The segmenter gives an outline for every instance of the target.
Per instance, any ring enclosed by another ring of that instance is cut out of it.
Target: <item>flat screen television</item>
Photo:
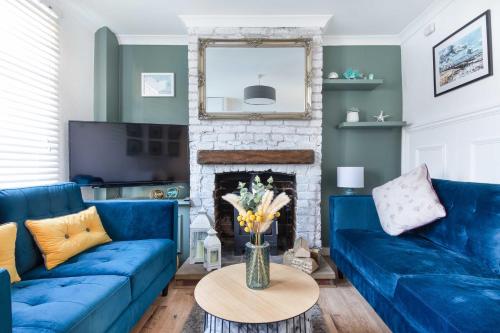
[[[70,180],[82,185],[106,187],[119,186],[154,185],[184,182],[189,182],[189,150],[188,129],[187,125],[175,125],[153,124],[98,122],[76,121],[69,121],[69,174]]]

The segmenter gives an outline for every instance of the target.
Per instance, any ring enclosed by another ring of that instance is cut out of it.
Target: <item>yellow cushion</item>
[[[15,245],[17,233],[17,223],[7,223],[0,225],[0,267],[5,269],[9,272],[10,278],[11,283],[18,282],[21,280],[16,268],[15,261]]]
[[[50,270],[74,256],[94,246],[112,241],[103,227],[99,216],[94,206],[78,213],[59,217],[40,220],[28,220],[24,223],[33,236],[44,258],[46,268]]]

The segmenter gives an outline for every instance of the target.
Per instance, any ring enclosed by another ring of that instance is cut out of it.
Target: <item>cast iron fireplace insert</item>
[[[237,186],[240,181],[245,182],[248,186],[256,175],[260,176],[262,182],[266,182],[269,177],[273,176],[275,193],[286,192],[292,199],[289,204],[280,210],[281,215],[265,235],[265,240],[269,242],[271,246],[271,254],[276,255],[281,254],[293,246],[293,242],[295,238],[295,231],[296,219],[295,214],[296,192],[296,184],[295,175],[276,172],[269,170],[261,172],[251,172],[243,171],[219,173],[215,175],[214,206],[215,228],[221,241],[223,254],[234,255],[240,255],[244,253],[245,245],[249,240],[249,235],[242,231],[236,219],[238,214],[232,205],[222,199],[223,195],[232,192],[238,194]]]

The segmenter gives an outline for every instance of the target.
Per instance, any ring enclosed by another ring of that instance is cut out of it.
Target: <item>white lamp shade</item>
[[[337,167],[337,187],[342,188],[364,188],[364,167]]]

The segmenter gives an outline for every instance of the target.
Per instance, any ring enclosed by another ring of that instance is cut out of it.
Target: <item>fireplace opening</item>
[[[273,172],[269,170],[262,172],[233,172],[219,173],[215,175],[214,206],[215,227],[222,244],[222,253],[228,255],[242,255],[244,252],[244,247],[249,238],[248,234],[242,231],[236,220],[237,214],[233,206],[221,198],[224,194],[231,193],[239,194],[237,188],[240,181],[249,185],[255,176],[259,176],[264,184],[271,175],[274,181],[273,186],[276,193],[284,192],[292,198],[291,202],[280,210],[281,215],[277,220],[263,238],[271,244],[271,255],[278,255],[292,247],[295,239],[295,216],[296,186],[295,175],[290,174]]]

